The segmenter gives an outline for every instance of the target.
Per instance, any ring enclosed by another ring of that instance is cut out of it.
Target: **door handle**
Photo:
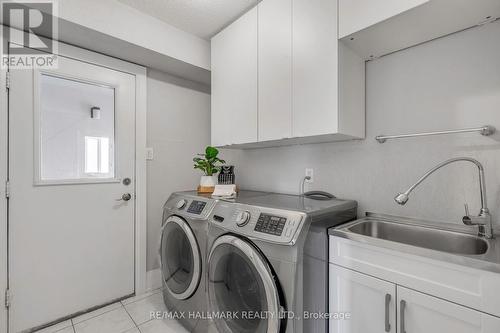
[[[406,333],[405,326],[405,314],[406,302],[405,300],[401,300],[400,303],[400,333]]]
[[[386,294],[385,299],[385,332],[390,332],[391,328],[390,321],[390,308],[389,310],[391,298],[391,294]]]
[[[126,193],[122,195],[121,198],[115,200],[118,201],[127,201],[131,200],[132,196],[130,193]]]

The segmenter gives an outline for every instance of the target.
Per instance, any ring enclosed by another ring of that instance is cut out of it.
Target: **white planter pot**
[[[203,187],[213,187],[218,184],[217,176],[213,175],[215,176],[202,176],[200,180],[200,186]]]

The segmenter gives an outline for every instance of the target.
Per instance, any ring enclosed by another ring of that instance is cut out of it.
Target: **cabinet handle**
[[[391,296],[390,294],[386,294],[385,297],[385,332],[390,332],[391,328],[390,321],[390,312],[389,305],[390,307]]]
[[[405,326],[405,314],[406,302],[405,300],[401,300],[400,303],[400,333],[406,333]]]

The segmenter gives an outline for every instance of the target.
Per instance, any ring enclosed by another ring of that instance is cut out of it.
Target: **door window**
[[[47,182],[54,183],[69,181],[104,179],[111,179],[115,177],[114,139],[115,125],[115,90],[111,87],[40,73],[38,81],[39,97],[37,107],[35,111],[38,118],[38,132],[34,139],[39,141],[35,148],[38,148],[38,161],[36,181],[42,183]]]

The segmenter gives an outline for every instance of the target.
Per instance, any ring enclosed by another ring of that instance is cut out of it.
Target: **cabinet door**
[[[338,35],[337,20],[337,0],[292,0],[293,6],[293,77],[292,136],[299,137],[338,133],[338,44],[336,36]]]
[[[329,277],[330,284],[329,287],[330,295],[329,299],[330,307],[330,314],[345,313],[350,313],[349,319],[330,319],[330,333],[371,333],[396,332],[396,286],[391,283],[338,266],[330,264]]]
[[[257,142],[257,25],[258,21],[257,8],[254,8],[248,12],[224,30],[212,38],[211,44],[212,54],[212,105],[211,109],[212,119],[212,144],[216,146]]]
[[[430,0],[380,0],[376,1],[370,0],[339,0],[339,39],[349,35],[404,12],[429,1]]]
[[[500,318],[489,315],[437,298],[398,286],[397,290],[398,298],[398,312],[399,333],[441,333],[445,332],[462,333],[496,333],[500,332]]]
[[[276,140],[291,137],[291,128],[292,72],[292,0],[267,0],[259,3],[258,8],[259,31],[258,36],[258,61],[259,65],[258,90],[259,108],[258,127],[259,141]]]

